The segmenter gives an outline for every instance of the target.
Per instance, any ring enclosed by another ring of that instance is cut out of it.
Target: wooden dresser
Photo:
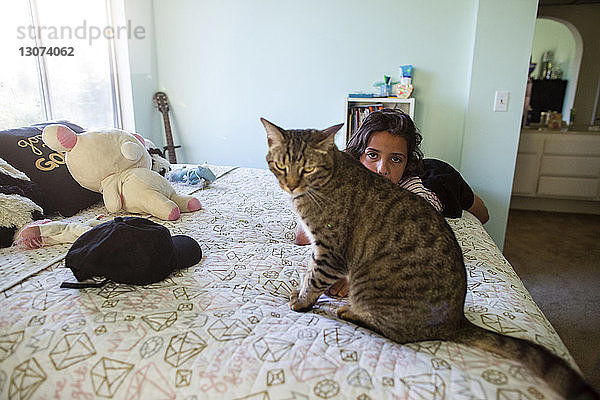
[[[553,211],[576,212],[600,214],[600,132],[576,131],[522,130],[519,143],[512,194],[511,208],[534,209]]]

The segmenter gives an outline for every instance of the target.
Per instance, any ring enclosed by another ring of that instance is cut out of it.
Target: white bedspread
[[[271,399],[551,399],[556,397],[544,382],[529,375],[518,362],[497,358],[489,353],[453,343],[437,341],[400,345],[335,317],[335,310],[342,302],[323,295],[311,313],[292,312],[286,303],[291,290],[298,285],[310,258],[310,247],[293,245],[297,224],[287,195],[279,188],[269,170],[239,168],[196,193],[204,207],[202,211],[182,215],[179,221],[161,222],[174,234],[187,234],[200,241],[204,256],[197,266],[179,272],[160,283],[144,287],[110,284],[98,289],[60,289],[61,281],[75,279],[60,261],[36,274],[36,261],[25,261],[33,275],[0,294],[0,398],[17,399]],[[538,342],[573,363],[572,358],[513,270],[477,220],[467,212],[461,219],[449,220],[462,247],[468,271],[469,287],[465,312],[471,321],[488,329]],[[10,250],[0,251],[1,269],[15,268],[14,260],[27,254],[9,255]],[[107,211],[100,205],[70,218],[79,221]],[[190,192],[198,188],[179,184],[176,190]],[[66,248],[47,249],[49,253],[64,252]],[[212,167],[217,175],[228,168]]]

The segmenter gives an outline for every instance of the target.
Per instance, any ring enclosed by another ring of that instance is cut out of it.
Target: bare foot
[[[325,293],[327,296],[334,297],[347,297],[349,288],[348,282],[346,278],[341,278],[328,288]]]

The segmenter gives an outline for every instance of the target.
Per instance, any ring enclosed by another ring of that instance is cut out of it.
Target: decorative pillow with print
[[[57,123],[66,125],[77,133],[81,133],[85,129],[66,121],[52,121],[19,128],[0,131],[0,156],[15,168],[25,173],[42,191],[42,199],[38,205],[43,208],[44,213],[48,214],[57,211],[63,216],[67,217],[75,214],[79,211],[86,208],[102,199],[101,194],[89,190],[82,187],[73,179],[66,166],[63,154],[53,151],[44,144],[41,137],[43,129],[46,125]]]

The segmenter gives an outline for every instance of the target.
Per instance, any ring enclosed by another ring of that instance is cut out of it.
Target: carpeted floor
[[[504,254],[522,280],[536,302],[558,333],[590,383],[600,392],[600,215],[589,215],[516,210],[510,210],[505,241]]]

